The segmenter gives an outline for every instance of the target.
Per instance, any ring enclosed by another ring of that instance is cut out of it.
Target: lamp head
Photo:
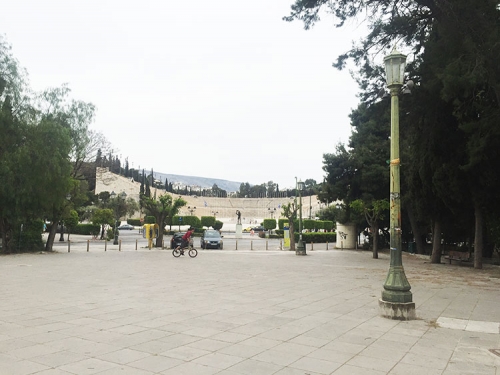
[[[406,64],[406,58],[407,56],[403,54],[396,50],[396,45],[393,49],[389,55],[384,58],[386,77],[387,86],[391,86],[398,85],[402,86],[404,78],[404,72]]]

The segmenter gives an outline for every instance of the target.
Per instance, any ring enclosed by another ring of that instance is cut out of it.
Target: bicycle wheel
[[[190,248],[188,253],[191,258],[192,258],[196,257],[198,253],[196,249],[192,248]]]
[[[176,249],[175,248],[172,252],[172,255],[175,257],[179,257],[181,254],[180,250]]]

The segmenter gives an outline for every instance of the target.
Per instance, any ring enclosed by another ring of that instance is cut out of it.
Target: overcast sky
[[[131,167],[175,174],[208,177],[258,184],[272,180],[284,188],[294,186],[295,178],[323,180],[323,153],[332,153],[337,142],[347,142],[351,131],[348,115],[357,105],[357,86],[347,71],[338,72],[331,63],[359,37],[359,27],[353,24],[338,30],[329,15],[323,14],[321,22],[311,30],[305,31],[301,22],[286,23],[281,17],[288,15],[293,0],[255,0],[251,1],[225,0],[157,1],[101,0],[72,1],[64,0],[17,0],[4,3],[0,15],[0,31],[12,46],[14,55],[28,72],[32,88],[38,90],[69,83],[72,98],[92,103],[97,107],[96,118],[91,128],[102,132],[122,159],[128,158]]]

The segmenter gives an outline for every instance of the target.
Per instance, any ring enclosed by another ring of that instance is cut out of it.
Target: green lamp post
[[[302,222],[302,191],[304,188],[305,183],[300,180],[295,184],[297,184],[297,188],[299,197],[299,239],[296,250],[296,255],[307,255],[306,250],[305,244],[304,244],[302,236],[303,227]]]
[[[384,58],[387,83],[391,96],[391,126],[390,179],[390,266],[379,303],[382,315],[394,319],[406,320],[415,319],[415,304],[412,299],[411,287],[406,277],[402,263],[401,226],[400,168],[399,143],[399,94],[403,85],[406,56],[397,51],[394,46],[393,51]]]

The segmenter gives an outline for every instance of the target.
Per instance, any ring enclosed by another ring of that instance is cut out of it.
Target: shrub
[[[134,226],[142,226],[142,224],[139,218],[135,218],[133,219],[127,219],[127,223]]]
[[[79,224],[71,229],[71,234],[86,235],[98,235],[100,230],[100,226],[99,225],[89,224]]]
[[[314,242],[312,243],[317,243],[336,242],[336,233],[334,232],[307,232],[302,234],[302,238],[304,242],[309,243]],[[296,242],[298,242],[299,238],[299,233],[294,233]]]

